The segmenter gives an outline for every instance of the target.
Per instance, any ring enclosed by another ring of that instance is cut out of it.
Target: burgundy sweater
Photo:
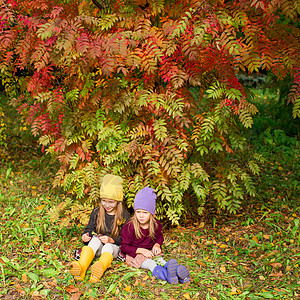
[[[141,229],[142,234],[141,238],[138,239],[135,235],[134,227],[131,221],[127,222],[122,229],[121,234],[121,250],[123,254],[127,254],[132,257],[134,258],[136,255],[136,250],[139,248],[144,248],[149,250],[153,250],[152,249],[156,242],[157,243],[161,246],[162,245],[164,240],[162,232],[162,226],[160,222],[156,219],[157,224],[157,228],[155,232],[155,237],[153,241],[149,236],[149,229]]]

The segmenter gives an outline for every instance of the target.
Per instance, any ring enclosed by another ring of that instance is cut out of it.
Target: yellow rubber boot
[[[109,268],[113,259],[113,255],[112,254],[108,252],[104,252],[100,257],[98,261],[94,263],[92,267],[91,268],[91,273],[90,282],[98,282],[107,268]]]
[[[87,270],[93,259],[95,255],[93,250],[92,248],[88,246],[84,246],[82,249],[82,252],[81,252],[79,261],[73,261],[70,266],[70,273],[74,278],[76,280],[81,280],[81,282],[84,278]]]

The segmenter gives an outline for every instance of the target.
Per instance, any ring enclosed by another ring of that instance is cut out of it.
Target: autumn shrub
[[[7,144],[5,143],[6,137],[6,125],[4,119],[4,113],[2,107],[2,97],[0,94],[0,145],[6,146],[5,145]]]
[[[291,36],[300,36],[293,22],[297,16],[297,5],[289,1],[181,1],[157,1],[113,2],[105,4],[95,1],[15,1],[0,0],[1,9],[0,22],[2,33],[0,37],[0,73],[12,104],[21,112],[25,113],[33,135],[38,137],[45,153],[57,157],[60,166],[53,183],[54,187],[62,187],[77,198],[77,206],[90,205],[99,200],[99,186],[103,175],[110,172],[124,177],[126,203],[130,207],[137,191],[146,184],[154,187],[158,195],[157,214],[159,218],[165,217],[176,224],[189,206],[185,197],[191,200],[193,210],[200,214],[204,212],[204,203],[209,200],[221,211],[237,212],[244,198],[255,196],[255,185],[251,176],[259,174],[261,156],[252,152],[242,132],[252,126],[257,109],[249,100],[246,90],[238,79],[239,71],[254,73],[261,69],[272,70],[275,77],[284,78],[290,73],[294,79],[289,98],[293,103],[293,118],[300,115],[298,56],[299,40]],[[291,21],[283,24],[279,20],[279,15]],[[17,80],[12,75],[18,73]]]

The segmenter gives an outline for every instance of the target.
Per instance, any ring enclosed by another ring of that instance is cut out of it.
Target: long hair
[[[124,223],[123,214],[123,203],[119,200],[116,207],[116,211],[113,224],[113,228],[111,233],[111,237],[118,237],[120,233],[120,229],[122,224]],[[96,229],[97,233],[101,233],[103,234],[107,229],[105,223],[105,210],[103,206],[99,202],[99,208],[97,220],[97,224]]]
[[[156,220],[153,216],[152,213],[149,220],[149,237],[153,240],[155,240],[155,232],[158,226]],[[131,221],[134,227],[135,235],[138,239],[142,237],[141,227],[140,223],[137,218],[134,212],[133,218],[132,216]]]

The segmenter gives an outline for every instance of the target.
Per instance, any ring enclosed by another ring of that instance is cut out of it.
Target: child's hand
[[[111,237],[107,236],[99,236],[100,241],[104,244],[109,243],[114,243],[114,241]]]
[[[91,240],[91,236],[90,238],[89,233],[86,233],[82,235],[82,239],[84,243],[85,241],[85,243],[90,241]]]
[[[159,255],[162,251],[160,245],[157,243],[153,246],[152,251],[154,255]]]
[[[141,254],[145,256],[147,258],[152,258],[153,256],[152,250],[151,252],[150,250],[143,248],[139,248],[136,250],[136,254]]]

